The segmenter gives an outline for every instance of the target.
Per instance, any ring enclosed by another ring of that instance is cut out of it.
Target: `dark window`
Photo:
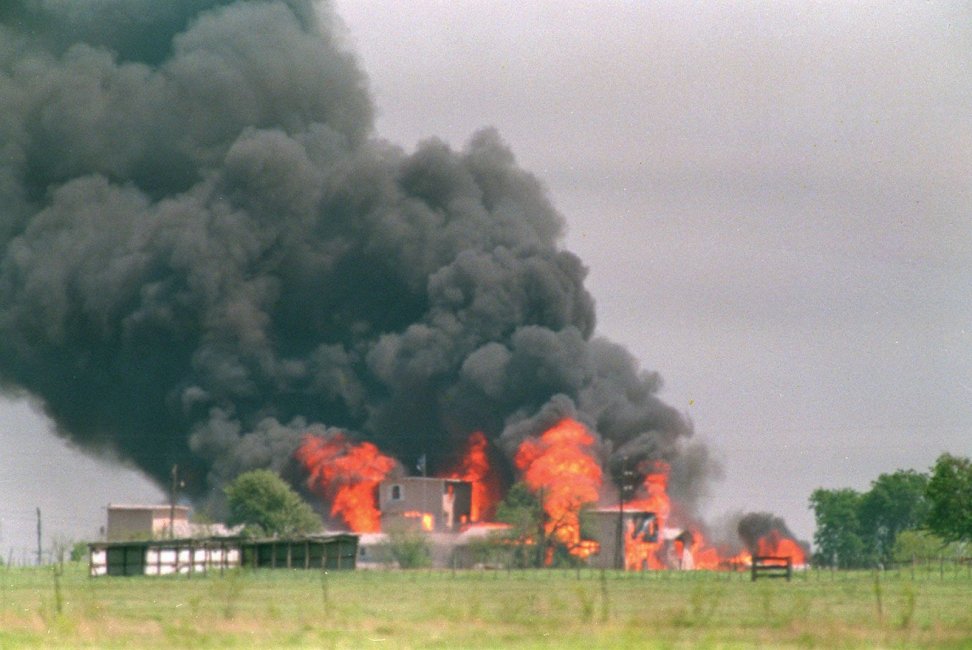
[[[391,486],[391,500],[401,500],[402,497],[401,492],[401,486],[396,484]]]

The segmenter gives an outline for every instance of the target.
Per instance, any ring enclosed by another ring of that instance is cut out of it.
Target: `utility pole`
[[[174,538],[174,527],[175,509],[177,494],[177,488],[178,468],[177,464],[173,464],[171,471],[170,507],[169,532],[169,537],[170,539]]]
[[[544,488],[541,486],[538,491],[538,506],[539,510],[538,517],[538,538],[536,564],[536,568],[543,568],[545,564],[546,548],[547,544],[546,533],[546,512],[544,506]]]
[[[624,490],[622,485],[620,493],[619,514],[618,523],[615,566],[618,569],[625,569],[625,545],[624,522]]]
[[[41,510],[38,506],[36,509],[37,523],[37,564],[39,567],[42,563],[42,535],[41,514]]]
[[[624,523],[624,504],[626,496],[632,489],[631,480],[635,474],[632,471],[628,470],[627,465],[628,460],[626,456],[622,458],[621,475],[619,483],[619,512],[616,549],[615,567],[618,569],[626,569],[626,533]]]

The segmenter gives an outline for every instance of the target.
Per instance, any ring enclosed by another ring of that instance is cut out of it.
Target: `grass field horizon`
[[[808,647],[972,647],[972,576],[965,568],[949,571],[843,572],[799,571],[791,582],[764,579],[751,583],[748,573],[700,572],[633,573],[562,570],[488,571],[393,570],[328,572],[312,571],[235,570],[203,576],[183,577],[88,578],[85,564],[67,564],[60,576],[54,567],[0,568],[0,647],[90,647],[107,648],[194,647],[455,648]]]

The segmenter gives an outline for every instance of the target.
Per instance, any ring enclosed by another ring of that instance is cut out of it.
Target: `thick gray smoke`
[[[639,370],[633,356],[614,343],[594,337],[594,302],[584,287],[585,267],[559,244],[564,225],[537,179],[517,166],[511,153],[491,129],[475,134],[460,152],[432,139],[411,155],[375,138],[365,76],[339,41],[329,11],[306,1],[7,0],[0,9],[0,377],[6,390],[37,396],[64,435],[87,449],[111,448],[163,483],[173,462],[187,470],[188,489],[198,497],[248,467],[284,467],[303,431],[339,427],[410,464],[423,453],[435,469],[477,429],[507,448],[557,414],[574,414],[603,436],[602,452],[664,459],[673,464],[673,496],[695,497],[710,464],[703,451],[682,452],[692,426],[657,397],[659,378]]]

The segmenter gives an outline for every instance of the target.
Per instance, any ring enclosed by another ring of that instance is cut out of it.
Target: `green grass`
[[[793,581],[767,580],[752,583],[745,574],[703,573],[603,574],[597,571],[380,571],[368,572],[238,571],[204,577],[87,578],[85,566],[67,566],[57,589],[51,568],[0,569],[0,648],[31,647],[140,648],[144,647],[533,648],[859,647],[935,647],[972,648],[972,578],[967,571],[927,574],[854,572],[797,574]]]

